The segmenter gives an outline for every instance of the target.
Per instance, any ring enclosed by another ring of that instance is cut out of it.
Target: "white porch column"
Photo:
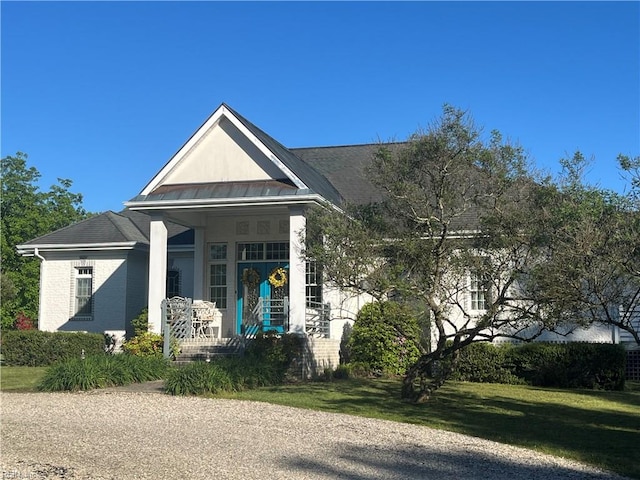
[[[165,298],[166,294],[167,258],[167,230],[163,220],[162,216],[152,216],[150,224],[150,237],[148,295],[148,312],[149,328],[151,332],[158,333],[162,333],[162,321],[161,302]]]
[[[303,254],[304,244],[304,240],[306,232],[306,220],[303,207],[289,207],[289,239],[290,243],[289,278],[289,332],[304,334],[305,330],[306,290],[305,289],[306,277],[305,260]]]
[[[194,228],[194,269],[193,292],[193,299],[204,300],[204,279],[205,271],[204,273],[205,261],[205,232],[204,228]]]

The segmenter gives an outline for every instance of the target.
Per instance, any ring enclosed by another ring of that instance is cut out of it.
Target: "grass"
[[[306,383],[256,389],[217,395],[226,398],[258,401],[316,410],[357,415],[422,425],[471,435],[531,449],[576,460],[640,480],[640,465],[633,454],[640,443],[640,383],[628,383],[628,390],[621,392],[547,389],[524,386],[451,382],[444,386],[428,404],[413,405],[402,402],[398,396],[400,386],[397,380],[353,380]],[[15,367],[0,367],[0,386],[3,391],[33,391],[44,376],[45,368]]]
[[[640,384],[632,384],[626,392],[613,392],[582,390],[557,390],[521,386],[451,382],[445,385],[430,402],[422,405],[404,404],[399,398],[399,380],[351,380],[322,383],[308,383],[278,387],[271,387],[223,395],[227,398],[260,401],[303,408],[350,414],[416,424],[462,433],[569,458],[635,478],[640,478],[640,465],[633,454],[640,442]]]
[[[27,392],[36,391],[38,385],[44,376],[48,367],[12,367],[2,366],[0,369],[0,390],[4,392]]]

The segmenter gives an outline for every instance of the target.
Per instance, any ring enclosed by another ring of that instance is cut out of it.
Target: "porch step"
[[[224,357],[241,355],[243,350],[242,345],[237,339],[208,339],[205,341],[200,340],[196,341],[185,341],[181,343],[181,352],[176,358],[174,362],[178,364],[187,363],[195,361],[206,361],[215,357],[226,356]]]

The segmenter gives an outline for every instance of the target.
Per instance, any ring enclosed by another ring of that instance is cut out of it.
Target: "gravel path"
[[[493,480],[618,479],[622,477],[598,471],[570,461],[468,436],[413,425],[243,401],[170,396],[154,393],[105,390],[85,393],[1,393],[1,438],[3,479],[63,478],[68,479],[343,479],[433,479],[444,480],[489,479]]]

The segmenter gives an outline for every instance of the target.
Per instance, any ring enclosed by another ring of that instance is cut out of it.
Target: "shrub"
[[[185,366],[171,370],[165,380],[165,391],[173,395],[199,395],[208,393],[213,394],[225,391],[230,391],[234,388],[229,373],[220,362],[192,362]]]
[[[375,302],[366,305],[360,310],[352,329],[348,344],[351,361],[368,365],[370,370],[377,373],[396,375],[403,374],[419,357],[418,343],[420,339],[420,328],[417,321],[409,309],[405,306],[396,302]]]
[[[104,339],[102,334],[66,332],[47,332],[36,330],[15,330],[2,332],[2,342],[1,347],[5,365],[18,366],[48,366],[59,361],[74,358],[80,358],[83,352],[86,356],[99,354],[103,353]]]
[[[276,367],[281,367],[285,369],[292,363],[294,359],[299,358],[302,352],[303,339],[299,335],[291,334],[280,335],[273,331],[270,331],[265,333],[259,332],[254,340],[250,343],[245,351],[245,356],[263,362],[270,364]]]
[[[134,318],[131,322],[133,328],[134,336],[138,336],[148,332],[149,327],[148,316],[148,309],[144,308],[137,317]]]
[[[514,366],[515,374],[524,379],[527,383],[538,386],[565,388],[595,388],[609,390],[624,390],[626,359],[626,352],[623,346],[610,344],[574,343],[560,344],[538,343],[531,343],[511,350],[511,361]]]
[[[33,330],[36,328],[33,320],[24,314],[24,312],[20,312],[17,316],[15,321],[14,326],[16,330]]]
[[[38,387],[42,391],[70,391],[87,390],[112,386],[116,386],[159,379],[165,375],[168,368],[168,363],[165,359],[153,357],[137,357],[125,354],[111,356],[102,354],[88,357],[84,359],[78,358],[62,361],[50,367]]]
[[[509,345],[496,346],[486,342],[477,342],[468,345],[460,351],[458,361],[451,375],[451,379],[461,381],[466,381],[482,383],[522,384],[525,381],[513,374],[513,365],[509,363],[509,352],[513,347]]]
[[[149,356],[160,357],[163,355],[163,339],[162,335],[150,332],[147,331],[133,337],[129,340],[123,343],[122,347],[123,351],[132,355],[143,357]]]
[[[563,388],[582,388],[614,390],[622,390],[624,386],[624,378],[626,355],[624,348],[619,345],[579,343],[556,344],[538,342],[515,346],[506,345],[498,346],[487,343],[473,343],[461,350],[458,362],[452,374],[452,379],[464,381],[501,383],[525,383],[536,386]]]
[[[257,336],[247,348],[243,357],[217,358],[209,362],[196,362],[171,370],[165,381],[165,392],[175,395],[195,395],[208,393],[213,394],[221,392],[240,391],[265,386],[279,385],[285,381],[288,369],[295,360],[300,357],[302,350],[302,338],[294,334],[277,335],[274,331]]]

